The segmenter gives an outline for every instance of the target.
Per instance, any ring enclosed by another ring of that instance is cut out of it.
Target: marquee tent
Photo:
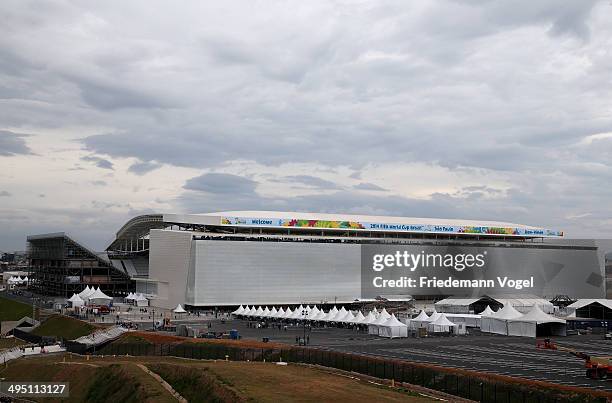
[[[73,307],[77,307],[84,306],[85,302],[75,293],[74,292],[71,298],[67,300],[70,304]]]
[[[463,324],[467,327],[480,328],[481,326],[481,315],[469,314],[458,314],[444,313],[445,316],[455,324]]]
[[[448,332],[452,330],[450,329],[459,326],[452,322],[447,318],[445,314],[441,313],[436,320],[432,321],[427,325],[428,331],[432,333],[443,332]]]
[[[387,320],[378,327],[378,335],[384,337],[392,338],[401,337],[407,337],[408,329],[406,325],[402,323],[392,314]]]
[[[406,324],[410,326],[410,328],[416,329],[414,328],[425,327],[426,327],[429,322],[430,322],[430,318],[423,309],[421,312],[414,318],[408,320]]]
[[[530,312],[518,318],[514,319],[508,321],[508,335],[515,336],[533,337],[540,336],[566,336],[566,321],[547,314],[541,310],[539,306],[535,305]]]
[[[604,321],[609,321],[612,317],[612,299],[580,299],[566,307],[570,317],[587,318],[598,319]]]
[[[388,318],[384,318],[382,314],[381,315],[376,320],[368,324],[368,334],[372,334],[377,335],[379,334],[379,327],[386,322]]]
[[[511,304],[507,304],[501,309],[497,312],[489,316],[481,317],[481,331],[486,332],[499,334],[508,335],[508,321],[513,319],[517,319],[523,315],[515,309]]]
[[[432,322],[438,319],[441,314],[440,313],[436,311],[435,307],[431,315],[430,316],[430,320],[428,321]]]
[[[338,320],[338,322],[347,323],[351,323],[354,321],[355,317],[352,313],[351,311],[347,311],[347,312],[343,317]]]
[[[236,310],[232,312],[232,315],[242,315],[245,309],[241,304]]]
[[[383,308],[378,317],[383,317],[385,320],[390,318],[391,316],[386,310],[384,307]]]
[[[91,295],[95,290],[92,288],[91,288],[87,285],[85,289],[78,294],[81,299],[86,300],[90,294]]]
[[[485,309],[479,314],[482,316],[489,316],[495,313],[496,312],[492,310],[488,304]]]
[[[175,313],[180,314],[187,313],[187,311],[183,308],[181,304],[178,304],[176,308],[172,311]]]
[[[347,312],[345,308],[343,307],[341,307],[341,309],[337,311],[334,315],[329,317],[328,320],[328,321],[332,322],[336,322],[341,318],[345,316]]]
[[[112,301],[112,297],[109,296],[102,292],[99,287],[94,290],[94,292],[87,296],[88,303],[94,305],[110,305]]]
[[[376,314],[373,312],[375,311],[370,311],[360,323],[360,324],[367,325],[368,325],[376,321]]]
[[[353,323],[360,324],[361,324],[365,317],[361,311],[357,311],[357,313],[354,318]]]
[[[133,295],[135,296],[133,300],[135,305],[141,307],[145,307],[149,305],[149,300],[141,293]]]

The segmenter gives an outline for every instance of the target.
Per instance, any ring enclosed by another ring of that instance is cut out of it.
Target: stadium
[[[39,292],[67,297],[89,285],[95,285],[112,295],[120,296],[132,291],[144,294],[155,307],[171,308],[181,304],[190,308],[254,305],[358,303],[383,299],[394,300],[417,298],[438,300],[452,295],[470,297],[498,294],[507,291],[488,281],[501,276],[530,280],[535,286],[511,292],[549,298],[564,294],[576,298],[604,298],[604,267],[596,243],[590,240],[566,240],[561,231],[503,222],[400,217],[264,211],[228,211],[202,214],[151,214],[134,217],[119,229],[115,238],[103,253],[92,252],[64,233],[47,234],[27,237],[32,284]],[[383,271],[371,270],[376,255],[391,255],[400,253],[413,259],[450,255],[452,263],[482,260],[482,267],[459,268],[452,266],[420,267],[400,272],[397,267]],[[435,282],[424,282],[425,286],[380,288],[375,286],[374,276],[387,280],[403,278],[406,274],[418,281],[425,273],[429,278],[446,279],[450,277],[481,286],[469,288],[438,287]]]

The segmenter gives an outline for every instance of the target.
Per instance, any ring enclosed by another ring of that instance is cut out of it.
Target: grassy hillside
[[[0,321],[13,321],[18,320],[25,316],[32,317],[32,306],[24,303],[19,302],[0,296]]]
[[[59,338],[63,338],[69,340],[75,339],[82,336],[90,334],[95,328],[93,325],[73,318],[59,315],[52,315],[38,327],[31,332],[34,334],[40,336],[55,336]]]
[[[70,396],[68,402],[116,403],[120,402],[157,403],[176,402],[173,396],[152,376],[137,365],[143,365],[160,376],[191,403],[205,402],[232,403],[245,401],[254,402],[275,402],[293,401],[322,403],[327,402],[339,403],[360,401],[429,403],[436,400],[404,389],[396,389],[374,384],[331,371],[300,365],[279,366],[273,363],[206,361],[183,360],[170,357],[95,357],[88,360],[84,357],[54,355],[16,360],[6,367],[0,367],[0,377],[10,381],[70,381]]]
[[[130,363],[89,362],[82,359],[76,360],[71,357],[48,356],[29,359],[21,359],[13,362],[5,368],[0,368],[0,378],[5,378],[12,381],[63,382],[69,382],[69,398],[60,400],[64,402],[116,403],[121,402],[154,403],[176,403],[175,399],[153,378],[135,365]],[[47,399],[34,399],[38,401],[59,401]]]

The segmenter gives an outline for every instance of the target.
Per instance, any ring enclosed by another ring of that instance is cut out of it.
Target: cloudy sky
[[[268,1],[191,2],[121,1],[92,2],[4,0],[0,6],[0,250],[24,249],[26,234],[66,231],[98,250],[104,248],[121,224],[134,215],[150,212],[204,212],[235,209],[289,210],[502,220],[565,230],[571,237],[609,237],[612,233],[612,9],[611,1],[383,1]]]

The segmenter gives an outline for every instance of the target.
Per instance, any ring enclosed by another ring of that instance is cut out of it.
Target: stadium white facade
[[[604,297],[603,265],[599,264],[596,246],[590,241],[566,241],[560,231],[502,222],[281,212],[257,211],[231,211],[204,214],[155,214],[135,217],[121,228],[106,252],[114,267],[128,274],[136,283],[136,291],[149,296],[152,305],[170,308],[180,304],[196,307],[314,303],[318,304],[349,303],[377,298],[399,298],[406,295],[447,295],[447,291],[434,289],[389,290],[373,290],[363,286],[370,280],[364,278],[363,261],[380,248],[391,251],[399,248],[417,253],[430,253],[466,255],[473,252],[488,255],[487,270],[491,273],[515,272],[534,276],[539,283],[538,296],[564,294],[579,297]],[[467,297],[493,290],[465,290]]]

